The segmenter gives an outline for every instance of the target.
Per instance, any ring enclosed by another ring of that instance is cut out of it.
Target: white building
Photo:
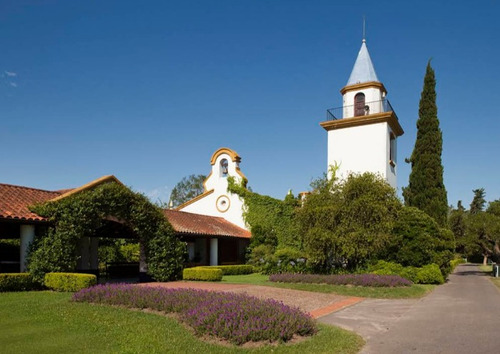
[[[241,158],[236,152],[228,148],[220,148],[211,156],[211,171],[204,183],[204,193],[183,204],[177,208],[177,210],[187,212],[219,217],[221,217],[234,224],[244,229],[249,230],[243,218],[244,201],[237,195],[227,191],[229,175],[234,178],[236,183],[241,183],[245,177],[240,170],[239,165]]]
[[[361,48],[346,86],[340,90],[343,97],[343,107],[327,110],[327,120],[319,124],[328,132],[328,166],[339,166],[335,175],[341,179],[345,178],[351,173],[357,173],[370,172],[378,174],[387,180],[389,184],[395,188],[397,187],[397,137],[401,136],[404,132],[395,113],[386,97],[387,92],[384,86],[378,79],[365,42],[363,38]]]

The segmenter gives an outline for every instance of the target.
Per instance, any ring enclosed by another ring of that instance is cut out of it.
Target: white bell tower
[[[378,79],[367,48],[364,38],[359,53],[346,86],[340,90],[343,97],[343,106],[327,110],[327,120],[319,123],[328,133],[328,166],[338,166],[337,175],[341,179],[345,178],[351,173],[357,173],[370,172],[380,174],[392,187],[397,188],[396,172],[397,168],[397,138],[405,133],[398,121],[397,116],[386,97],[387,92],[384,86]]]

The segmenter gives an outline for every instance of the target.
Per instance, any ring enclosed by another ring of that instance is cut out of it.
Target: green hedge
[[[203,266],[197,267],[195,268],[212,269],[219,269],[221,270],[223,275],[240,275],[251,274],[255,272],[254,267],[251,265],[224,265],[222,266]]]
[[[28,291],[40,289],[42,286],[34,281],[29,273],[0,273],[0,292],[15,291]]]
[[[51,289],[56,291],[71,292],[75,292],[80,290],[91,286],[97,284],[97,277],[92,274],[70,273],[47,273],[44,278],[44,282],[45,286]]]
[[[385,261],[378,261],[376,264],[369,267],[369,271],[374,274],[383,275],[398,275],[411,281],[414,283],[425,284],[442,284],[445,280],[438,265],[434,264],[426,265],[422,267],[405,267],[399,264]]]
[[[187,268],[183,270],[183,280],[208,281],[221,281],[223,276],[223,272],[221,269],[204,267],[194,267],[192,268]]]

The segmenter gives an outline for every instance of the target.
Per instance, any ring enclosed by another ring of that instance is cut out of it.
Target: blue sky
[[[500,147],[497,91],[500,80],[498,38],[500,34],[499,3],[493,1],[469,2],[445,1],[394,2],[382,1],[145,1],[21,1],[0,1],[0,108],[0,182],[52,190],[78,186],[106,174],[113,174],[134,189],[166,202],[172,187],[186,174],[209,174],[211,153],[223,146],[236,150],[242,157],[241,167],[254,191],[282,198],[291,187],[295,193],[308,189],[310,181],[326,170],[326,133],[318,124],[324,119],[326,109],[342,105],[339,91],[346,83],[361,43],[363,14],[367,22],[367,44],[379,78],[388,89],[388,96],[406,133],[398,141],[398,187],[407,186],[410,169],[403,159],[411,154],[415,138],[419,100],[427,61],[431,58],[437,80],[438,112],[444,139],[443,161],[449,202],[454,204],[461,198],[468,206],[474,188],[485,187],[487,200],[500,199]]]

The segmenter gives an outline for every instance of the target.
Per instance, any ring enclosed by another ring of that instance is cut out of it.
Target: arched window
[[[227,177],[228,173],[228,160],[226,159],[222,159],[220,162],[220,166],[221,176],[226,177]]]
[[[356,93],[354,100],[355,104],[354,111],[354,116],[362,116],[366,114],[365,107],[365,95],[362,93],[358,93],[357,95]]]

